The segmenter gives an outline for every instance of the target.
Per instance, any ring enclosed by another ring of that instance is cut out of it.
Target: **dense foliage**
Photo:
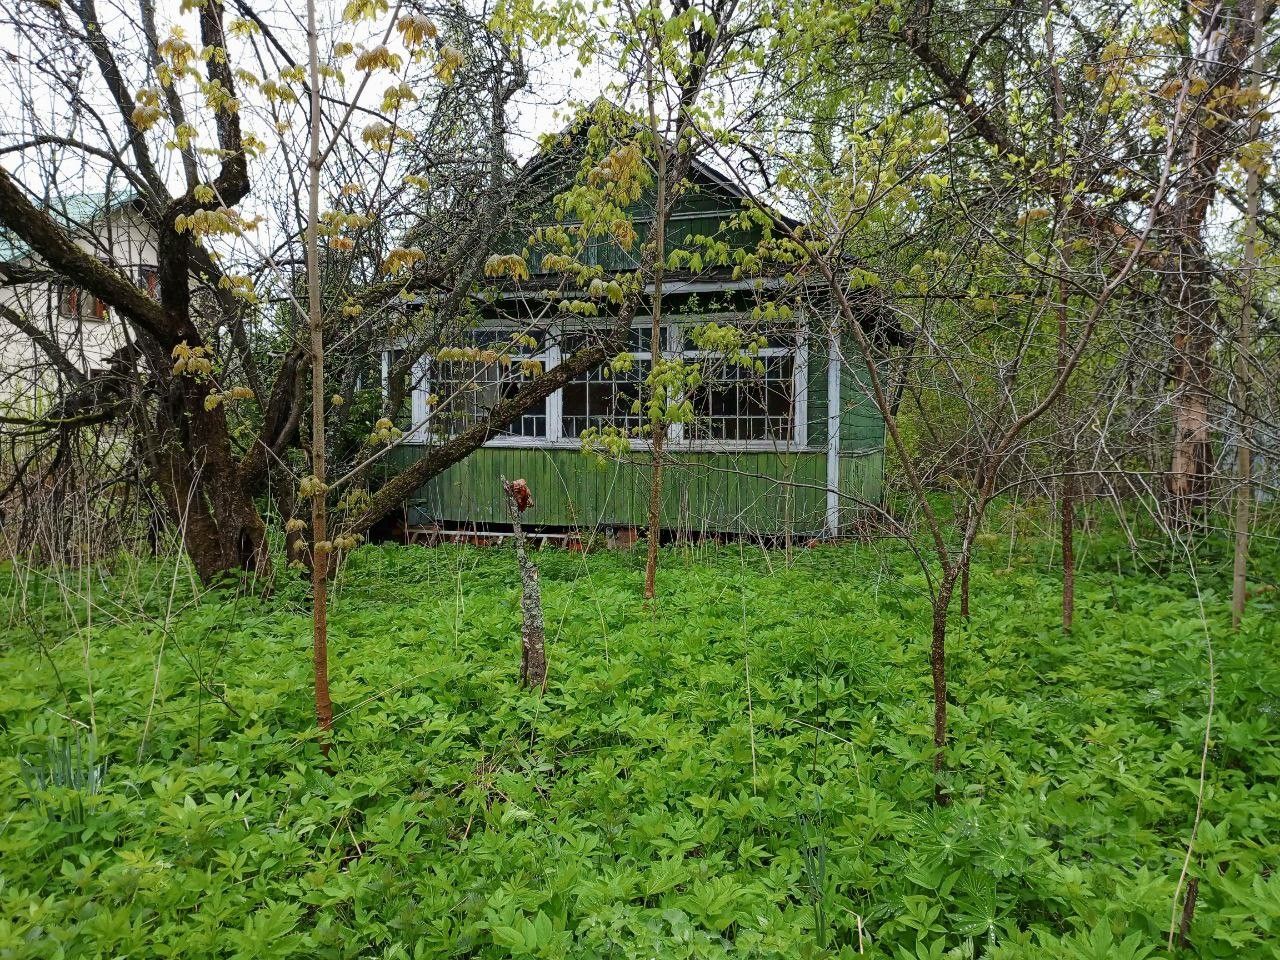
[[[1045,555],[989,540],[974,570],[974,617],[954,637],[951,807],[932,807],[926,584],[912,557],[885,545],[819,548],[786,556],[737,547],[672,552],[664,562],[659,604],[647,613],[639,602],[639,555],[541,553],[552,683],[544,697],[518,690],[518,584],[509,550],[360,548],[344,570],[331,615],[337,742],[326,765],[310,738],[308,598],[297,582],[268,599],[221,594],[186,603],[160,567],[71,585],[4,573],[7,616],[0,651],[0,957],[850,957],[1054,957],[1102,960],[1161,957],[1194,810],[1208,691],[1206,637],[1215,642],[1217,698],[1204,813],[1191,872],[1201,880],[1190,935],[1197,957],[1272,957],[1280,930],[1280,692],[1275,593],[1259,592],[1241,635],[1225,631],[1226,601],[1217,566],[1194,579],[1135,566],[1127,550],[1093,546],[1079,585],[1077,630],[1066,639],[1057,625],[1059,583]],[[1275,555],[1258,558],[1273,583],[1280,568]]]

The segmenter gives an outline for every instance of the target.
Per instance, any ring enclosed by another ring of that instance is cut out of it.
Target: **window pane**
[[[652,333],[651,325],[642,327],[633,327],[630,332],[629,345],[631,351],[639,353],[651,353]],[[659,327],[659,350],[666,348],[666,327]]]
[[[603,368],[598,368],[575,378],[565,385],[562,395],[562,432],[567,437],[577,437],[590,427],[603,428],[609,426],[626,429],[641,425],[644,420],[642,412],[634,411],[633,406],[641,397],[643,384],[648,375],[650,361],[646,358],[636,358],[630,371],[611,370],[607,377]]]
[[[431,415],[432,433],[442,436],[452,436],[485,419],[494,406],[503,400],[513,397],[530,378],[519,370],[519,361],[514,361],[510,369],[496,364],[462,362],[436,363],[431,391],[439,398]],[[529,408],[515,421],[503,430],[499,435],[528,437],[542,437],[546,435],[546,402],[544,398]]]
[[[623,371],[611,370],[607,376],[603,367],[578,376],[566,384],[562,392],[562,433],[567,438],[578,438],[586,429],[611,427],[626,430],[642,425],[645,421],[643,413],[632,409],[642,397],[644,384],[650,371],[651,327],[638,325],[630,330],[628,347],[633,357],[632,369]],[[593,329],[567,330],[562,341],[566,356],[586,346],[601,343],[609,328],[603,326]]]
[[[504,330],[477,331],[468,338],[467,347],[493,350],[510,359],[509,365],[504,362],[456,361],[433,363],[430,390],[438,398],[430,417],[430,432],[439,439],[453,436],[484,420],[500,401],[511,398],[537,374],[521,371],[522,360],[544,360],[541,354],[545,343],[545,334],[540,331],[520,332],[537,340],[537,347],[522,346],[512,350],[512,332]],[[529,408],[516,420],[500,432],[499,436],[536,438],[547,436],[546,398]]]
[[[686,435],[694,440],[759,441],[789,442],[794,436],[794,357],[790,355],[771,355],[760,358],[765,372],[728,363],[723,360],[702,359],[704,381],[693,393],[694,422],[686,426]]]

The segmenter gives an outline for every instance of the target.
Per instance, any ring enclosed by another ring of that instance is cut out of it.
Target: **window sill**
[[[799,454],[827,454],[827,445],[802,445],[768,441],[719,441],[697,442],[681,440],[668,440],[664,445],[664,450],[673,453],[699,453],[722,454],[750,453]],[[565,439],[554,441],[520,437],[491,440],[482,446],[487,449],[555,450],[580,451],[583,445],[579,439]],[[409,438],[400,442],[402,446],[424,447],[432,445],[431,441],[424,438]],[[634,439],[630,441],[631,450],[648,451],[651,447],[651,441]]]

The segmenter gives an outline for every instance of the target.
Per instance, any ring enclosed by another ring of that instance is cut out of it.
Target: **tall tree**
[[[0,148],[14,163],[0,174],[0,222],[30,246],[51,282],[75,285],[101,301],[122,326],[126,341],[110,373],[85,371],[87,384],[63,383],[79,397],[93,397],[91,422],[111,424],[139,450],[146,476],[204,580],[227,571],[267,567],[264,502],[297,521],[299,483],[326,459],[329,497],[342,505],[319,542],[349,541],[391,514],[423,483],[462,459],[548,395],[619,353],[662,251],[643,261],[626,288],[611,338],[588,344],[492,407],[480,421],[432,446],[401,471],[388,470],[386,453],[400,438],[381,421],[395,421],[420,361],[460,342],[482,290],[505,278],[485,276],[492,252],[524,223],[526,182],[508,144],[508,116],[530,76],[523,60],[530,36],[548,47],[573,39],[583,52],[618,50],[601,41],[576,3],[535,8],[483,2],[473,8],[429,0],[396,7],[358,2],[347,5],[349,38],[323,37],[316,74],[312,53],[295,50],[276,7],[244,1],[200,5],[198,44],[185,38],[182,12],[168,25],[143,1],[135,18],[102,23],[91,0],[62,5],[23,4],[11,66],[40,81],[27,87],[20,130],[5,131]],[[696,106],[707,80],[738,73],[769,5],[710,0],[668,11],[666,44],[688,58],[675,84],[669,198],[674,196],[707,121]],[[107,175],[127,181],[161,252],[155,295],[119,262],[106,266],[73,243],[72,232],[42,211],[46,186],[58,165],[74,168],[87,185]],[[317,95],[321,114],[319,202],[308,142],[291,135],[295,124],[311,129]],[[371,385],[370,355],[396,343],[385,401]],[[97,75],[80,73],[72,55],[47,57],[34,52],[79,49],[88,55]],[[106,91],[112,111],[89,111],[83,88]],[[45,368],[66,367],[72,358],[51,341]],[[42,422],[50,437],[65,430],[64,405]],[[329,330],[322,367],[312,341]],[[317,328],[313,281],[319,277],[322,324]],[[580,179],[569,188],[585,203],[591,186]],[[572,298],[577,273],[567,270],[563,292]],[[388,478],[368,491],[375,463]],[[343,400],[328,413],[319,409],[330,395]],[[622,75],[616,89],[625,96],[631,79]]]
[[[1235,387],[1239,426],[1236,457],[1239,483],[1236,493],[1234,532],[1232,617],[1234,629],[1239,630],[1246,602],[1251,513],[1254,507],[1254,488],[1252,478],[1252,450],[1250,413],[1253,310],[1259,264],[1258,249],[1258,223],[1261,181],[1258,161],[1249,163],[1246,179],[1246,203],[1244,233],[1244,274],[1241,286],[1240,320],[1236,343]],[[1259,133],[1262,99],[1264,7],[1255,0],[1249,108],[1254,113],[1248,124],[1250,142],[1256,141]]]

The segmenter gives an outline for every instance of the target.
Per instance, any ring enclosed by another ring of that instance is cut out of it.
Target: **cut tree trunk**
[[[509,516],[511,520],[521,581],[522,643],[520,682],[523,686],[538,687],[545,692],[547,681],[547,665],[545,649],[545,632],[541,600],[538,568],[528,556],[524,531],[520,522],[520,514],[532,504],[527,485],[520,478],[509,484],[504,477],[500,477]]]

